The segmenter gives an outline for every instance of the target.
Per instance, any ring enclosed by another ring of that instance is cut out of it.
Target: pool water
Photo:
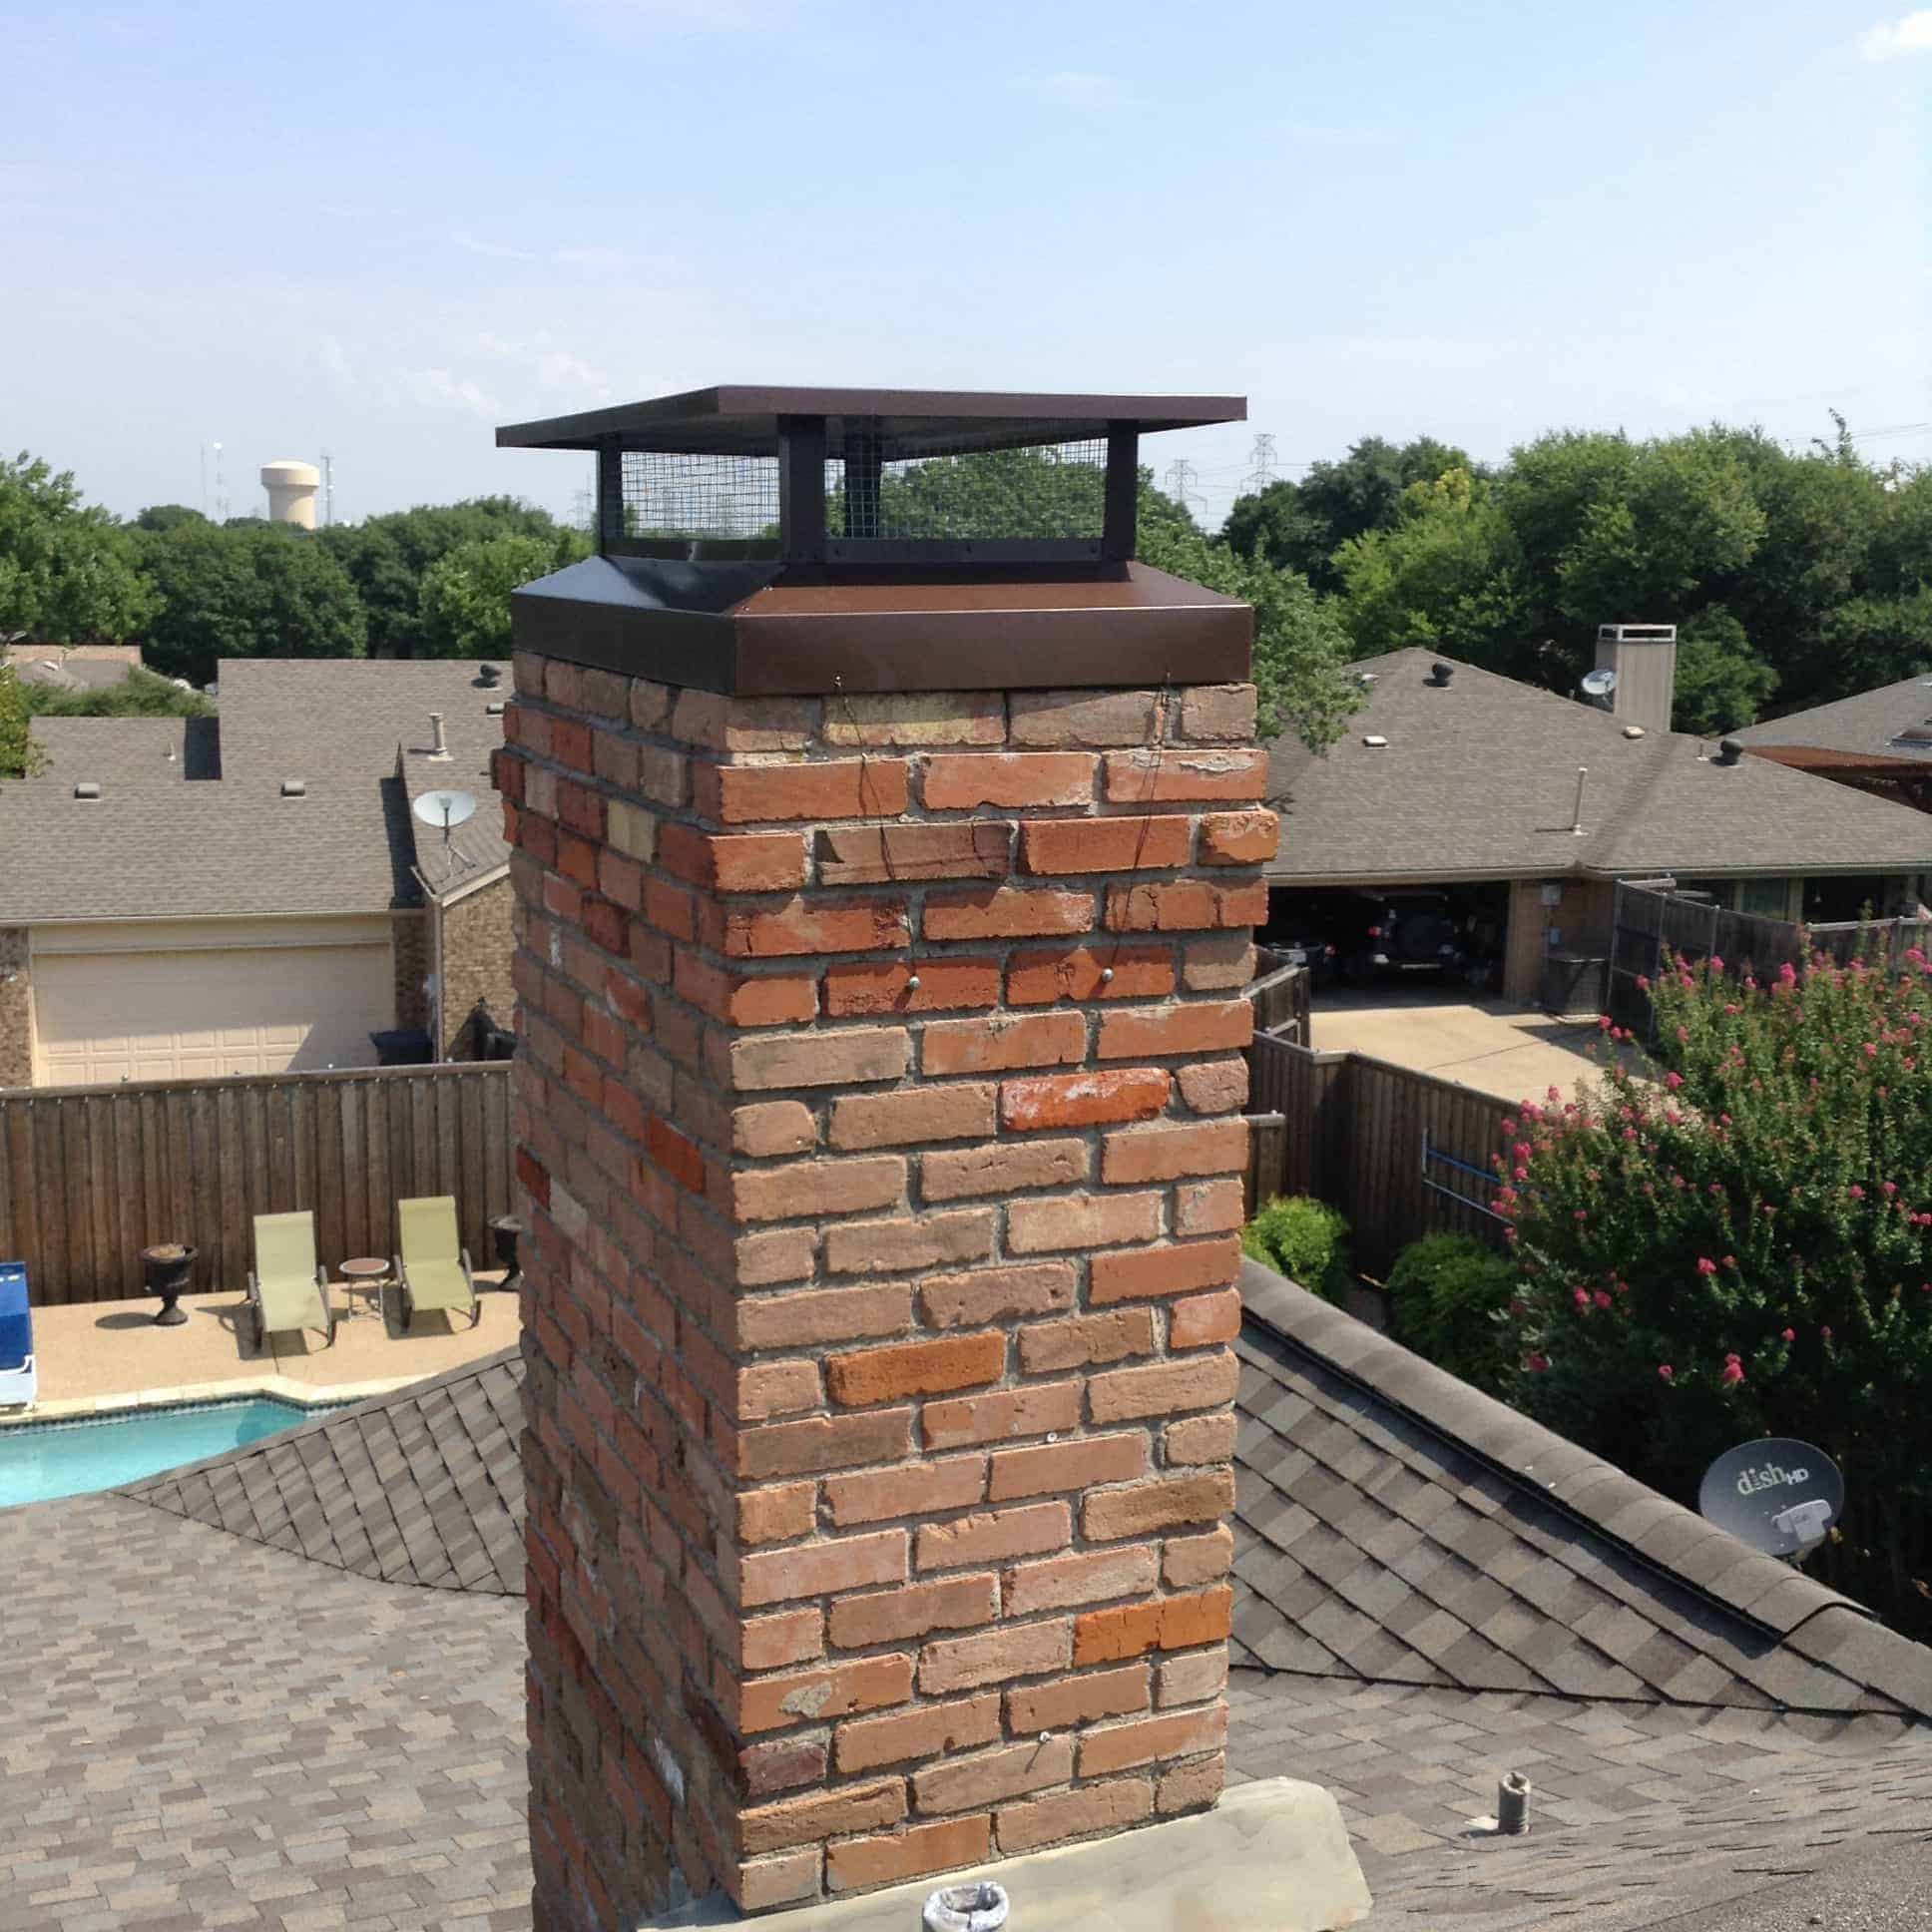
[[[0,1429],[0,1508],[116,1487],[170,1468],[222,1453],[287,1429],[326,1411],[263,1396],[146,1409],[110,1416],[21,1424]]]

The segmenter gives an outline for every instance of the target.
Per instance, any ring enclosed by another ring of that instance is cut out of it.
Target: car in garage
[[[1448,892],[1428,887],[1354,888],[1336,894],[1327,939],[1334,949],[1341,975],[1350,981],[1365,981],[1392,975],[1461,973],[1468,959]]]

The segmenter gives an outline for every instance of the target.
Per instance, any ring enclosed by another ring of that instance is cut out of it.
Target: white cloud
[[[1894,21],[1876,25],[1860,36],[1857,43],[1858,50],[1864,59],[1876,62],[1932,53],[1932,9],[1923,9],[1905,15]]]
[[[446,368],[402,371],[399,379],[404,393],[417,404],[427,407],[452,409],[493,420],[499,419],[506,413],[500,401],[473,381],[455,377]]]

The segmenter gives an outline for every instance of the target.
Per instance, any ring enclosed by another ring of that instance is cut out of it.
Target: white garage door
[[[32,971],[42,1086],[115,1084],[123,1080],[198,1079],[374,1064],[370,1032],[393,1025],[394,1000],[390,948],[386,942],[36,955]]]

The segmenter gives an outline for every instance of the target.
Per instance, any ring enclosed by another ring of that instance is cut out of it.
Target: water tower
[[[258,474],[268,496],[268,514],[271,521],[312,530],[315,525],[315,500],[320,482],[320,471],[314,466],[303,462],[283,460],[264,465]]]

